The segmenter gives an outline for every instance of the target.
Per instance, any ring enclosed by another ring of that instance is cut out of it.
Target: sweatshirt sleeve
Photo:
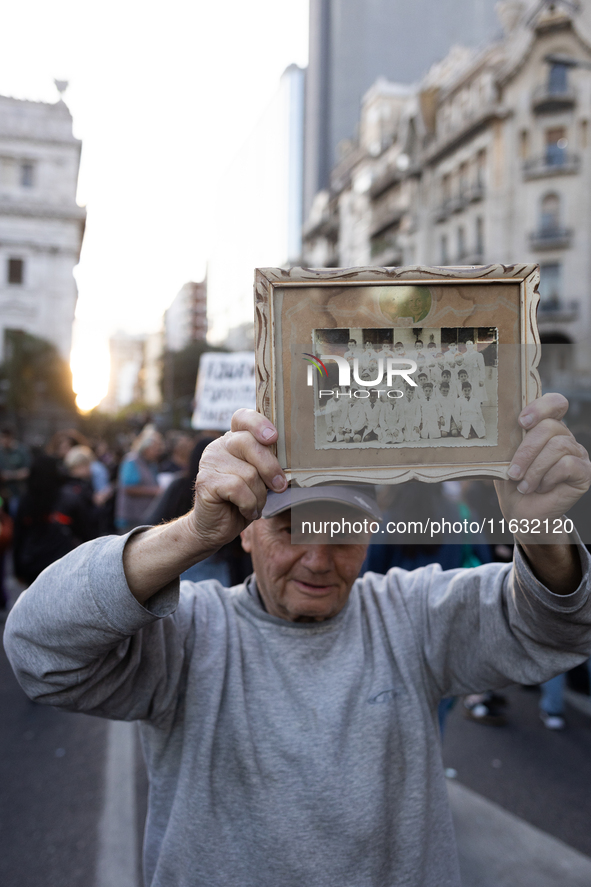
[[[122,720],[160,718],[175,702],[184,659],[184,641],[190,626],[190,614],[176,610],[179,598],[179,580],[157,592],[143,607],[130,592],[123,572],[122,555],[128,536],[100,538],[82,545],[46,569],[20,597],[10,613],[5,628],[4,641],[7,654],[21,687],[33,701]]]
[[[591,656],[591,635],[590,558],[585,546],[578,544],[584,578],[578,589],[569,595],[555,595],[536,579],[522,551],[516,545],[514,565],[489,564],[476,568],[442,572],[438,565],[406,574],[406,581],[389,573],[401,594],[404,607],[412,623],[417,645],[438,696],[452,696],[498,688],[514,683],[537,684],[572,668]]]

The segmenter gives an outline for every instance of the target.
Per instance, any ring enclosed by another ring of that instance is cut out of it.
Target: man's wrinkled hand
[[[277,430],[267,418],[252,410],[240,409],[232,416],[231,431],[209,445],[202,454],[195,486],[195,500],[192,515],[192,528],[204,550],[214,551],[233,539],[252,521],[260,517],[266,501],[267,491],[282,492],[287,486],[285,475],[271,449],[277,440]]]
[[[561,394],[547,394],[530,403],[520,414],[519,421],[527,433],[514,455],[508,472],[509,480],[495,482],[499,503],[506,519],[549,519],[562,517],[591,486],[591,465],[587,451],[575,439],[562,420],[568,409],[568,401]]]

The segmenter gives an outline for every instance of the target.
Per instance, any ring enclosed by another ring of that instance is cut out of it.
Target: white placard
[[[201,356],[196,387],[195,406],[191,424],[194,429],[229,430],[232,415],[239,408],[256,409],[255,358],[254,352],[218,353],[207,352]]]

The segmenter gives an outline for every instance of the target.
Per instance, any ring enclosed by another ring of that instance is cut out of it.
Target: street
[[[0,660],[0,826],[3,839],[0,857],[0,885],[9,887],[139,887],[141,832],[146,806],[146,781],[135,725],[111,724],[96,718],[62,712],[29,702],[17,685],[3,651]],[[586,887],[591,878],[591,835],[588,828],[591,806],[588,788],[591,783],[591,718],[569,706],[567,711],[568,731],[554,734],[543,727],[537,716],[537,692],[516,687],[509,690],[509,724],[504,727],[487,727],[465,720],[458,704],[448,720],[444,745],[444,766],[458,772],[449,782],[466,887],[522,887],[542,887],[555,883],[561,887]],[[496,865],[511,866],[507,879],[494,872]],[[553,863],[563,873],[558,880],[552,873]],[[582,854],[570,853],[565,844]]]

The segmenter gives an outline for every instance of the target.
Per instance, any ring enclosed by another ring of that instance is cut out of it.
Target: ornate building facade
[[[357,141],[348,143],[331,175],[330,188],[317,194],[304,229],[304,263],[308,266],[413,265],[468,265],[493,263],[536,262],[541,268],[539,324],[543,342],[588,342],[591,325],[591,3],[506,1],[498,5],[504,36],[477,52],[456,47],[413,88],[378,80],[364,97]],[[578,348],[577,368],[591,373],[591,348]]]
[[[17,329],[48,340],[54,344],[63,358],[69,360],[77,291],[72,271],[79,260],[86,216],[86,211],[75,203],[80,160],[81,142],[73,136],[71,114],[62,99],[54,104],[26,101],[0,96],[0,361],[3,355],[5,329]]]

